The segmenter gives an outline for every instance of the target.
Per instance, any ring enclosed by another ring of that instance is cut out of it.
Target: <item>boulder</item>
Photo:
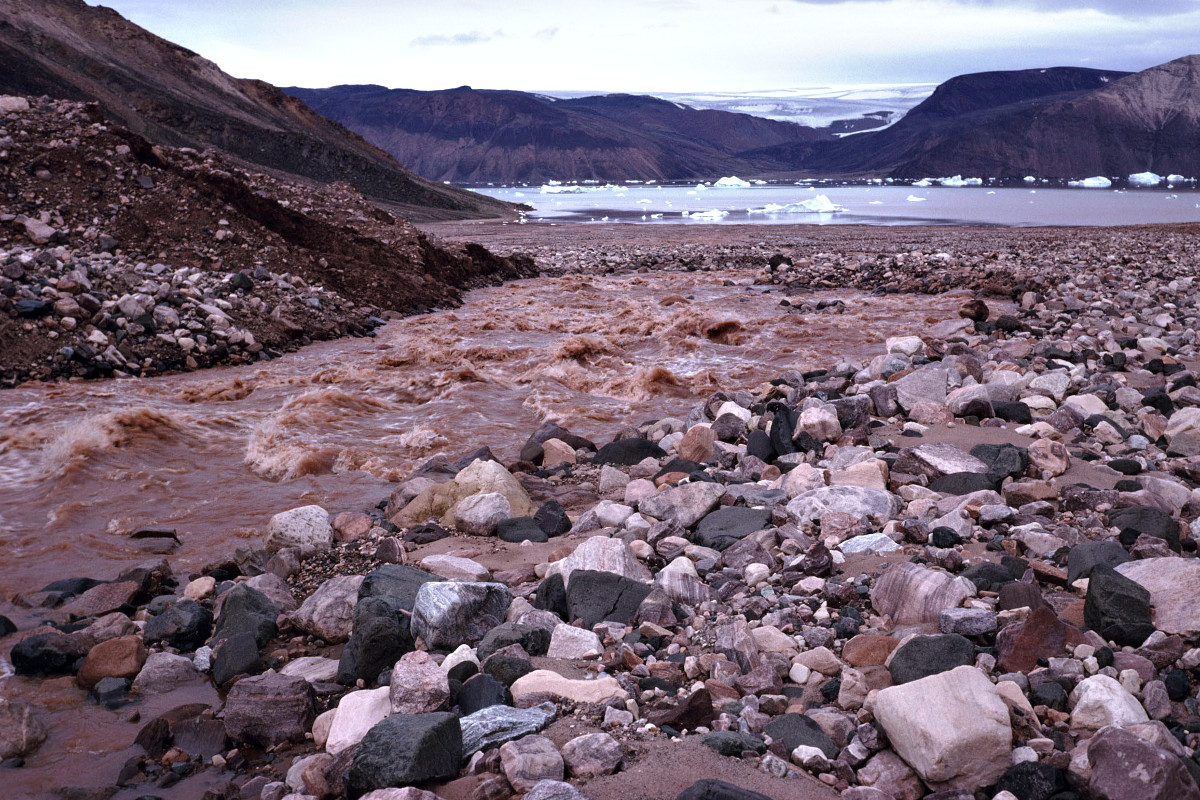
[[[971,666],[962,666],[903,685],[885,688],[877,696],[873,714],[897,752],[934,791],[946,789],[966,789],[972,791],[993,784],[1011,765],[1012,732],[1008,708],[995,687],[981,671]]]
[[[656,444],[645,439],[635,438],[627,438],[614,441],[601,447],[594,458],[594,464],[614,464],[628,466],[636,465],[647,458],[660,459],[667,456],[667,452]]]
[[[508,587],[499,583],[448,582],[426,582],[418,591],[411,618],[411,629],[414,636],[422,638],[430,648],[453,649],[464,643],[477,642],[489,630],[503,621],[512,597]]]
[[[299,629],[331,644],[346,642],[351,635],[360,586],[363,581],[363,576],[335,576],[322,583],[314,593],[308,597],[290,617],[293,624]]]
[[[83,688],[89,689],[105,678],[135,678],[141,670],[147,659],[147,651],[140,636],[133,635],[110,639],[99,643],[90,649],[76,677],[76,683]]]
[[[314,719],[314,695],[310,684],[302,678],[270,673],[238,680],[228,692],[225,708],[225,725],[227,736],[236,742],[247,742],[264,746],[303,741]]]
[[[944,404],[947,396],[948,376],[944,369],[927,368],[916,370],[890,384],[895,389],[897,402],[906,411],[911,412],[918,403],[927,403]]]
[[[457,502],[448,515],[455,520],[454,526],[466,533],[478,536],[489,536],[495,534],[501,522],[513,517],[511,502],[500,492],[490,492],[465,497]]]
[[[986,474],[990,472],[989,466],[981,460],[955,446],[944,443],[932,443],[901,449],[893,469],[898,472],[913,475],[923,475],[931,480],[958,473]]]
[[[564,776],[564,761],[557,748],[551,740],[536,734],[531,734],[516,740],[505,743],[500,748],[501,769],[512,787],[519,792],[528,790],[542,780],[560,781]]]
[[[565,585],[569,586],[572,573],[577,570],[608,572],[636,581],[648,583],[651,579],[650,571],[633,554],[628,545],[621,540],[602,536],[593,536],[581,542],[570,555],[563,559],[550,564],[546,577],[561,576]]]
[[[334,533],[328,512],[318,505],[308,505],[282,512],[273,516],[267,524],[265,546],[268,551],[275,552],[287,548],[298,548],[304,555],[330,550],[334,540]]]
[[[406,714],[420,714],[440,710],[450,698],[450,689],[447,675],[426,651],[417,651],[404,655],[393,667],[390,682],[391,712]]]
[[[886,521],[895,518],[900,512],[902,505],[900,499],[886,491],[855,486],[831,486],[814,489],[799,494],[786,505],[789,518],[799,523],[809,523],[829,512],[841,512],[877,521]]]
[[[1026,673],[1036,669],[1039,659],[1055,657],[1061,655],[1067,645],[1082,642],[1082,634],[1060,620],[1048,606],[1038,606],[1025,620],[1009,624],[999,631],[996,638],[996,656],[998,666],[1005,671]]]
[[[392,713],[392,707],[388,687],[379,687],[378,689],[354,691],[347,694],[340,700],[330,726],[325,744],[326,751],[334,756],[350,747],[357,745],[374,725]]]
[[[617,770],[624,756],[624,748],[608,733],[592,733],[575,737],[564,744],[561,751],[562,759],[569,774],[574,778],[585,779],[611,774]]]
[[[592,631],[560,623],[555,628],[552,634],[547,656],[551,658],[575,659],[594,658],[602,654],[604,649],[599,636]]]
[[[238,584],[221,596],[220,612],[217,617],[212,639],[213,644],[241,633],[252,637],[260,649],[277,633],[276,620],[280,611],[264,594],[243,584]]]
[[[1093,568],[1099,564],[1115,568],[1129,561],[1130,557],[1124,548],[1118,542],[1109,540],[1083,542],[1071,548],[1068,554],[1068,583],[1073,584],[1077,579],[1090,577]]]
[[[508,741],[540,731],[552,721],[557,713],[557,707],[550,701],[529,708],[519,709],[504,705],[491,705],[469,714],[461,718],[463,756],[468,757],[479,751],[501,745]]]
[[[363,738],[345,775],[345,787],[348,798],[356,798],[373,790],[456,777],[462,761],[462,738],[458,717],[449,713],[425,714],[393,714],[375,724]]]
[[[804,746],[819,749],[829,760],[836,759],[840,748],[825,732],[815,720],[802,714],[786,713],[771,719],[762,730],[775,741],[780,743],[786,752],[790,753],[798,747]]]
[[[1087,759],[1090,771],[1087,781],[1088,794],[1098,800],[1200,800],[1200,790],[1192,776],[1179,757],[1119,727],[1105,727],[1088,742]]]
[[[491,580],[492,576],[489,570],[471,559],[444,554],[436,554],[424,557],[420,563],[422,568],[431,573],[445,578],[450,581],[479,582]]]
[[[356,605],[354,625],[350,638],[343,648],[338,665],[337,681],[345,685],[352,685],[360,679],[368,683],[374,682],[383,670],[393,665],[405,653],[413,649],[413,641],[408,618],[403,616],[385,600],[378,597],[362,597],[360,588],[360,597]]]
[[[28,704],[17,700],[0,697],[0,760],[25,757],[35,752],[47,738],[47,730],[34,714],[33,708]]]
[[[176,602],[169,608],[146,621],[143,634],[147,643],[163,642],[182,651],[189,652],[203,645],[212,632],[213,615],[210,610],[191,600],[184,599]]]
[[[696,544],[719,551],[723,551],[736,542],[757,531],[771,526],[771,511],[767,509],[760,509],[737,506],[729,506],[718,509],[707,514],[699,521],[693,540]]]
[[[1139,701],[1125,690],[1116,680],[1106,675],[1094,675],[1079,682],[1069,696],[1072,728],[1096,730],[1111,725],[1122,727],[1126,725],[1148,722],[1149,718]]]
[[[1150,593],[1140,584],[1104,565],[1097,565],[1092,570],[1085,599],[1084,618],[1086,624],[1106,639],[1121,645],[1139,646],[1156,629],[1151,622]]]
[[[677,796],[674,800],[771,800],[766,795],[739,787],[729,783],[715,779],[703,779],[691,785]]]
[[[378,598],[388,603],[392,608],[406,612],[412,612],[419,590],[425,583],[443,581],[443,578],[410,566],[399,564],[386,564],[366,575],[359,589],[359,599]]]
[[[641,500],[638,508],[639,512],[663,521],[673,522],[684,527],[690,527],[714,509],[726,491],[724,485],[706,481],[684,483],[676,487],[660,491]]]
[[[188,683],[198,680],[201,676],[189,658],[165,652],[157,652],[149,655],[141,669],[132,683],[133,692],[145,695],[168,692]]]
[[[893,651],[887,665],[894,684],[901,685],[962,666],[974,664],[975,658],[974,647],[969,640],[959,634],[940,634],[936,635],[919,635],[908,639]]]
[[[584,569],[573,571],[571,581],[567,588],[567,598],[568,616],[571,621],[582,619],[585,627],[590,628],[600,622],[608,620],[626,624],[631,623],[641,604],[651,592],[651,585],[623,577],[614,573]]]
[[[902,562],[891,565],[873,584],[870,591],[871,604],[877,613],[890,616],[895,624],[910,625],[936,622],[942,610],[958,607],[966,598],[975,594],[972,584],[963,578],[908,562]]]
[[[603,703],[611,698],[617,697],[624,699],[627,695],[615,679],[607,676],[593,680],[575,680],[569,679],[549,670],[536,670],[526,674],[515,681],[510,688],[514,702],[519,703],[522,698],[544,694],[587,703]]]

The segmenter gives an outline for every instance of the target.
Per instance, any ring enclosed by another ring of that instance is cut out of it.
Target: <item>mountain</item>
[[[946,82],[895,126],[880,132],[847,137],[815,155],[802,154],[792,162],[816,173],[884,174],[905,178],[961,174],[974,176],[1075,178],[1096,175],[1121,176],[1144,171],[1200,176],[1200,56],[1190,56],[1136,73],[1069,68],[984,73],[962,76]],[[783,157],[777,148],[757,154],[766,159]]]
[[[451,218],[501,215],[511,209],[505,204],[423,179],[399,166],[390,156],[265,82],[232,78],[203,57],[151,34],[107,8],[89,6],[82,0],[0,0],[0,94],[43,95],[78,101],[98,101],[108,118],[156,143],[181,147],[218,148],[249,164],[322,182],[347,181],[371,198],[395,204],[409,218]]]
[[[704,179],[771,168],[774,163],[744,158],[742,152],[785,145],[805,151],[826,135],[814,129],[743,114],[697,109],[651,97],[620,94],[564,99],[513,91],[474,90],[469,87],[427,92],[367,85],[309,89],[290,87],[283,90],[361,135],[429,179],[468,182],[542,182],[549,180]]]

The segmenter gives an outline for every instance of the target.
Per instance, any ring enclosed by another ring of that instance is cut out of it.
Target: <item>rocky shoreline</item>
[[[371,203],[346,183],[314,188],[242,169],[217,152],[155,146],[131,131],[104,122],[96,105],[40,98],[0,97],[0,191],[7,203],[0,217],[0,389],[29,380],[156,375],[223,364],[254,363],[315,341],[367,334],[389,316],[457,305],[469,288],[535,273],[528,259],[498,259],[479,246],[446,246]]]
[[[172,575],[168,561],[152,562],[111,580],[67,579],[13,600],[28,616],[17,626],[0,619],[17,681],[67,681],[141,730],[113,785],[75,785],[57,794],[74,797],[163,797],[203,782],[205,798],[535,799],[841,797],[851,800],[1198,798],[1200,525],[1200,388],[1193,233],[1175,228],[1091,232],[840,232],[842,248],[818,248],[825,231],[786,246],[769,231],[710,260],[741,258],[790,305],[808,289],[837,284],[890,292],[974,288],[957,319],[893,338],[864,364],[832,357],[825,368],[716,392],[682,418],[631,420],[611,442],[591,442],[552,422],[533,432],[515,462],[500,465],[487,449],[432,458],[373,509],[333,513],[316,504],[279,512],[256,543],[193,575]],[[677,255],[692,242],[649,237],[541,262],[550,270],[688,268]],[[17,779],[46,755],[39,708],[10,697],[0,708],[0,751]],[[218,695],[148,720],[139,716],[139,702],[197,685]],[[172,549],[169,532],[143,531],[148,548]],[[1013,313],[992,313],[993,296],[1017,301]],[[944,246],[899,249],[907,235]]]

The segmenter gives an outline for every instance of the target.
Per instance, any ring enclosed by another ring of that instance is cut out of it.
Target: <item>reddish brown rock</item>
[[[1048,607],[1040,606],[1023,622],[1008,625],[997,634],[996,643],[997,665],[1004,671],[1028,672],[1036,668],[1038,659],[1064,655],[1065,647],[1083,642],[1082,632],[1060,620]]]
[[[888,657],[898,644],[898,640],[890,636],[875,634],[858,634],[850,639],[843,647],[842,658],[850,665],[856,667],[884,665]]]
[[[83,688],[90,689],[103,678],[112,677],[134,679],[145,664],[148,654],[140,636],[124,636],[99,643],[89,651],[83,665],[76,677],[77,684]]]
[[[361,512],[348,511],[337,514],[334,518],[332,523],[335,541],[342,542],[355,541],[366,536],[373,524],[370,516]]]
[[[84,592],[64,606],[63,611],[75,617],[97,617],[117,611],[126,605],[130,605],[142,587],[137,581],[119,581],[118,582],[99,584]]]

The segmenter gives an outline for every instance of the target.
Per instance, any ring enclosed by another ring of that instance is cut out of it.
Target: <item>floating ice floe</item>
[[[758,214],[821,213],[838,213],[847,210],[842,206],[831,202],[827,196],[822,194],[799,202],[786,204],[770,204],[760,209],[748,209],[748,213]]]
[[[933,185],[933,179],[926,178],[919,181],[913,183],[912,186],[922,188],[929,187]]]
[[[1034,183],[1038,180],[1035,176],[1029,175],[1031,176],[1025,176],[1023,180],[1026,183]]]
[[[566,186],[552,182],[542,186],[540,190],[540,194],[581,194],[585,191],[583,187],[579,186]]]
[[[911,194],[905,199],[909,202],[923,202],[927,200],[927,198],[919,197],[915,195]]]
[[[1164,180],[1163,176],[1148,171],[1145,172],[1128,175],[1128,181],[1130,186],[1145,187],[1150,187],[1160,185]]]
[[[1112,181],[1105,177],[1101,176],[1095,176],[1081,180],[1068,182],[1069,186],[1081,188],[1110,188],[1112,185]]]
[[[713,188],[749,188],[752,184],[735,176],[723,177],[713,183]]]
[[[939,178],[938,182],[941,186],[948,187],[980,186],[984,181],[980,178],[964,178],[960,175],[954,175],[956,176]]]
[[[1190,181],[1182,175],[1178,174],[1169,174],[1167,178],[1168,183],[1175,184],[1183,183]]]
[[[722,210],[714,209],[709,211],[697,212],[683,212],[682,216],[702,220],[717,220],[728,216],[729,212]]]

